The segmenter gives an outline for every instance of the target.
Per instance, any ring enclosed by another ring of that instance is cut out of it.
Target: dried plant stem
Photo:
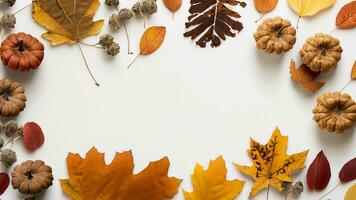
[[[318,199],[319,200],[323,199],[325,197],[336,189],[337,187],[341,185],[341,182],[340,182],[325,194]]]
[[[81,46],[80,43],[77,43],[77,44],[79,48],[83,59],[85,63],[86,69],[87,67],[87,70],[94,82],[96,86],[100,86],[100,85],[96,80],[93,75],[90,69],[85,56]]]
[[[131,69],[130,68],[132,65],[138,58],[141,54],[137,54],[135,57],[128,66],[127,69]]]
[[[131,52],[130,41],[129,36],[125,23],[121,22],[122,26],[123,25],[125,32],[127,40],[128,50],[128,54],[133,54],[133,52]]]
[[[340,91],[341,92],[347,87],[352,80],[351,78]]]
[[[264,14],[259,17],[259,18],[254,21],[256,23],[263,18],[266,14],[264,12]]]
[[[18,14],[19,13],[25,9],[31,6],[33,4],[31,3],[27,5],[15,12],[14,15]]]
[[[296,28],[298,29],[299,28],[299,24],[300,22],[301,16],[299,16],[297,21]]]
[[[270,199],[269,198],[270,186],[269,184],[267,188],[267,193],[266,200]]]
[[[99,43],[93,44],[89,44],[84,42],[80,42],[80,44],[81,44],[92,47],[100,49],[105,49],[101,46],[99,46],[98,47]]]

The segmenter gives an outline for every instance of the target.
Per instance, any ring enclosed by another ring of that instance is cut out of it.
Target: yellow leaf
[[[104,20],[99,20],[94,22],[93,19],[95,13],[100,4],[98,0],[35,0],[33,3],[34,11],[32,16],[37,23],[41,25],[49,31],[41,36],[50,41],[52,45],[69,44],[74,44],[84,39],[85,38],[99,33],[101,29],[104,24]]]
[[[172,177],[168,177],[169,160],[165,157],[160,160],[150,163],[144,170],[137,174],[133,174],[134,165],[131,151],[116,154],[111,164],[106,165],[103,153],[99,153],[94,147],[87,154],[84,160],[77,154],[68,153],[67,163],[69,178],[60,181],[63,192],[75,200],[143,200],[141,199],[150,200],[165,199],[172,198],[178,192],[178,188],[181,180]]]
[[[276,128],[273,133],[267,144],[263,145],[257,142],[251,138],[250,145],[250,149],[248,150],[248,154],[251,158],[253,162],[253,166],[244,166],[236,164],[237,169],[243,173],[253,177],[254,183],[251,191],[249,196],[254,196],[261,190],[266,188],[270,185],[281,191],[283,191],[282,182],[291,182],[293,181],[290,175],[294,170],[305,168],[304,164],[308,151],[303,152],[291,155],[286,154],[288,140],[288,136],[282,136],[278,128]]]
[[[337,0],[288,0],[288,5],[300,16],[310,16],[314,15],[320,11],[324,9],[328,8],[332,6],[336,3]]]
[[[344,200],[356,200],[356,183],[352,185],[348,190],[345,195]]]
[[[160,47],[164,40],[166,32],[166,28],[162,26],[154,26],[147,29],[142,36],[140,42],[140,54],[143,55],[147,55],[151,54],[157,50]]]
[[[206,171],[201,165],[197,164],[195,168],[194,173],[191,177],[193,184],[194,191],[189,193],[183,190],[185,200],[231,200],[235,198],[242,190],[245,183],[236,179],[230,181],[226,180],[226,175],[227,171],[224,160],[220,155],[215,161],[210,161],[209,167]]]

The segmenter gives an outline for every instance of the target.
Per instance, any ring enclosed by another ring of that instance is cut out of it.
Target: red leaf
[[[37,123],[33,122],[28,122],[24,125],[23,129],[23,133],[24,139],[23,141],[25,146],[28,150],[33,151],[37,149],[43,145],[44,143],[44,135],[40,127]]]
[[[309,189],[313,190],[313,189],[317,190],[321,190],[325,188],[328,184],[331,176],[331,171],[329,163],[323,151],[320,151],[309,167],[307,174],[307,182]]]
[[[10,179],[7,173],[0,173],[0,195],[1,195],[5,192],[9,185]]]
[[[356,27],[356,1],[353,1],[343,6],[338,13],[336,19],[336,26],[341,29],[348,29]]]
[[[340,171],[339,176],[340,181],[343,183],[351,181],[356,179],[356,158],[353,158],[344,165]]]

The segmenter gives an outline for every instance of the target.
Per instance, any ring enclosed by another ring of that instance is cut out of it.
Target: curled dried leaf
[[[304,87],[306,89],[311,92],[314,92],[320,89],[326,83],[322,81],[314,81],[314,79],[321,73],[319,72],[315,72],[313,71],[308,67],[304,64],[300,65],[300,67],[298,68],[296,68],[295,61],[293,60],[291,60],[290,65],[290,69],[291,79],[293,80]]]

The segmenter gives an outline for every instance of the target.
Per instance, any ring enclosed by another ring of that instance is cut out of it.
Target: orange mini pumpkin
[[[4,65],[5,65],[12,69],[16,70],[27,71],[31,69],[37,69],[43,59],[44,55],[44,47],[42,43],[36,38],[29,34],[21,32],[16,34],[12,33],[1,43],[1,59]]]

